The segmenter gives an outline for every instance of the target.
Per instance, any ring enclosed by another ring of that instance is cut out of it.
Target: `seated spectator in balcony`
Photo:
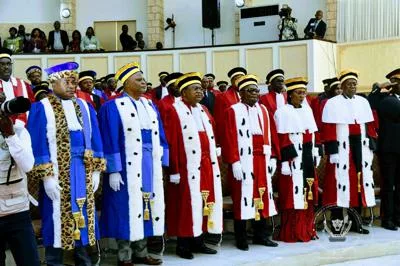
[[[127,25],[123,25],[122,28],[122,32],[120,35],[120,41],[122,46],[122,50],[125,51],[131,51],[136,49],[137,43],[132,37],[132,36],[128,34],[128,27]]]
[[[49,32],[48,47],[50,51],[55,52],[65,52],[69,43],[69,40],[68,35],[66,31],[60,29],[61,25],[59,21],[55,21],[54,24],[54,30]]]
[[[86,31],[86,35],[82,38],[81,45],[80,44],[81,51],[86,52],[100,51],[100,43],[98,39],[96,38],[93,27],[88,27]]]
[[[12,51],[14,53],[18,53],[22,52],[22,46],[23,44],[21,38],[17,36],[17,30],[15,27],[11,27],[9,30],[10,37],[4,40],[3,47],[8,49]]]
[[[21,38],[23,44],[23,48],[25,48],[27,45],[30,39],[30,35],[29,33],[27,34],[25,30],[25,26],[21,24],[20,26],[19,24],[17,36]]]
[[[319,10],[315,13],[315,18],[310,19],[305,29],[304,28],[305,38],[316,38],[323,39],[326,31],[327,26],[325,22],[322,20],[323,16],[323,11]]]
[[[37,28],[34,28],[31,33],[31,38],[25,50],[30,53],[36,53],[45,52],[47,44],[45,38],[41,32],[41,30]]]
[[[140,42],[142,42],[142,47],[144,47],[140,49],[143,50],[145,46],[145,42],[144,41],[142,32],[136,32],[135,37],[136,40],[138,44],[139,49],[140,47]]]
[[[72,39],[68,46],[70,52],[81,52],[81,46],[80,46],[82,39],[81,34],[78,30],[74,30],[72,34]]]
[[[144,50],[145,46],[145,42],[142,40],[141,39],[138,43],[138,47],[134,49],[137,50]]]

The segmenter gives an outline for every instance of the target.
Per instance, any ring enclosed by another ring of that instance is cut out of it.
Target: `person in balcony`
[[[81,45],[81,51],[86,52],[91,52],[98,51],[102,48],[100,48],[100,43],[96,36],[95,35],[94,29],[92,27],[88,27],[86,31],[86,35],[82,38]]]

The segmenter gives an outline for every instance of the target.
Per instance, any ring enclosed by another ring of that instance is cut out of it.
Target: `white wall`
[[[210,30],[202,28],[202,0],[164,0],[164,14],[165,18],[170,17],[173,13],[177,24],[176,31],[176,47],[195,46],[211,45],[211,34]],[[292,15],[298,19],[298,29],[299,37],[303,37],[303,31],[310,18],[314,17],[315,11],[319,9],[325,12],[326,8],[326,0],[253,0],[251,7],[278,4],[288,4],[292,9]],[[221,20],[221,28],[215,30],[216,36],[216,44],[230,44],[235,43],[235,12],[238,12],[238,8],[235,5],[234,0],[220,0]],[[172,48],[172,31],[168,30],[165,34],[165,47]]]
[[[175,36],[176,47],[198,46],[211,45],[211,30],[202,28],[202,0],[164,0],[164,15],[165,19],[173,14],[174,14],[177,25],[175,32],[176,38]],[[237,8],[235,7],[234,0],[220,0],[221,22],[221,28],[215,30],[215,44],[230,44],[235,43],[235,12]],[[165,47],[172,48],[172,30],[165,31]]]
[[[76,0],[76,7],[77,17],[76,24],[77,28],[83,35],[86,31],[87,27],[92,26],[94,21],[109,21],[136,20],[137,31],[141,31],[144,35],[145,42],[147,39],[147,0],[110,0],[112,1],[104,0]],[[134,31],[129,33],[134,36]]]
[[[22,23],[34,23],[53,22],[56,20],[60,20],[60,0],[0,0],[0,23],[14,23],[18,25]]]

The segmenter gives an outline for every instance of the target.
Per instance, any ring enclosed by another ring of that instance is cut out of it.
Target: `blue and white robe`
[[[123,240],[135,241],[152,236],[162,236],[164,232],[165,208],[163,185],[162,166],[169,166],[169,156],[168,146],[158,110],[151,101],[141,96],[138,103],[125,93],[119,97],[108,102],[102,106],[99,115],[100,127],[102,132],[105,157],[107,161],[107,170],[103,182],[102,213],[100,220],[101,236]],[[109,174],[120,172],[124,183],[118,191],[114,191],[109,184]],[[143,198],[143,191],[151,194],[149,205],[150,215],[149,221],[144,219],[145,202]],[[143,104],[142,112],[146,112],[148,128],[144,129],[141,123],[137,104]]]
[[[62,228],[66,225],[63,225],[62,220],[63,215],[67,215],[72,218],[72,213],[80,211],[76,199],[81,198],[86,198],[87,194],[86,187],[86,172],[84,162],[84,154],[85,150],[93,150],[93,158],[103,158],[103,147],[99,128],[95,110],[83,100],[76,99],[82,114],[83,125],[76,125],[77,117],[75,114],[75,109],[63,109],[68,123],[70,139],[70,163],[69,182],[72,208],[69,213],[62,213],[61,208],[62,203],[59,201],[52,201],[45,192],[42,181],[40,183],[39,200],[39,204],[42,220],[42,224],[41,231],[43,239],[43,243],[45,247],[51,246],[56,248],[71,249],[62,245]],[[32,147],[35,159],[35,167],[46,166],[50,165],[51,171],[58,180],[57,146],[56,131],[56,123],[53,109],[47,97],[33,104],[30,111],[27,127],[32,139]],[[87,203],[85,202],[82,213],[84,217],[86,226],[80,229],[80,240],[75,241],[74,246],[85,246],[91,244],[95,244],[89,242]],[[94,232],[96,239],[99,239],[99,230],[96,217],[94,223],[95,227]],[[71,125],[70,121],[75,121],[75,124]]]

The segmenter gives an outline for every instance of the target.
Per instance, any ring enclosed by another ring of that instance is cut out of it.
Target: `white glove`
[[[99,186],[100,182],[100,171],[94,171],[92,174],[92,179],[93,189],[93,193],[96,192]]]
[[[269,160],[269,164],[268,169],[269,174],[274,175],[275,172],[277,167],[277,160],[276,158],[272,158]]]
[[[174,184],[179,184],[180,182],[180,174],[178,173],[179,174],[170,175],[170,182]]]
[[[234,178],[238,181],[241,181],[243,177],[243,172],[242,167],[240,161],[238,161],[232,164],[232,170]]]
[[[124,185],[124,183],[122,179],[121,174],[118,172],[110,174],[109,179],[109,184],[111,188],[115,191],[119,191],[120,190],[120,186],[121,184]]]
[[[216,149],[216,153],[217,157],[221,156],[221,147],[217,147]]]
[[[48,177],[43,180],[44,185],[44,188],[47,195],[52,201],[59,200],[60,198],[60,190],[62,190],[58,183],[58,181],[53,177]]]
[[[338,164],[339,162],[339,154],[335,153],[337,154],[331,154],[330,157],[330,163],[333,164]]]
[[[321,156],[314,156],[315,167],[318,167],[320,163],[321,159]]]
[[[283,161],[281,167],[282,165],[281,170],[282,175],[291,175],[292,173],[290,168],[289,163],[288,161]]]

